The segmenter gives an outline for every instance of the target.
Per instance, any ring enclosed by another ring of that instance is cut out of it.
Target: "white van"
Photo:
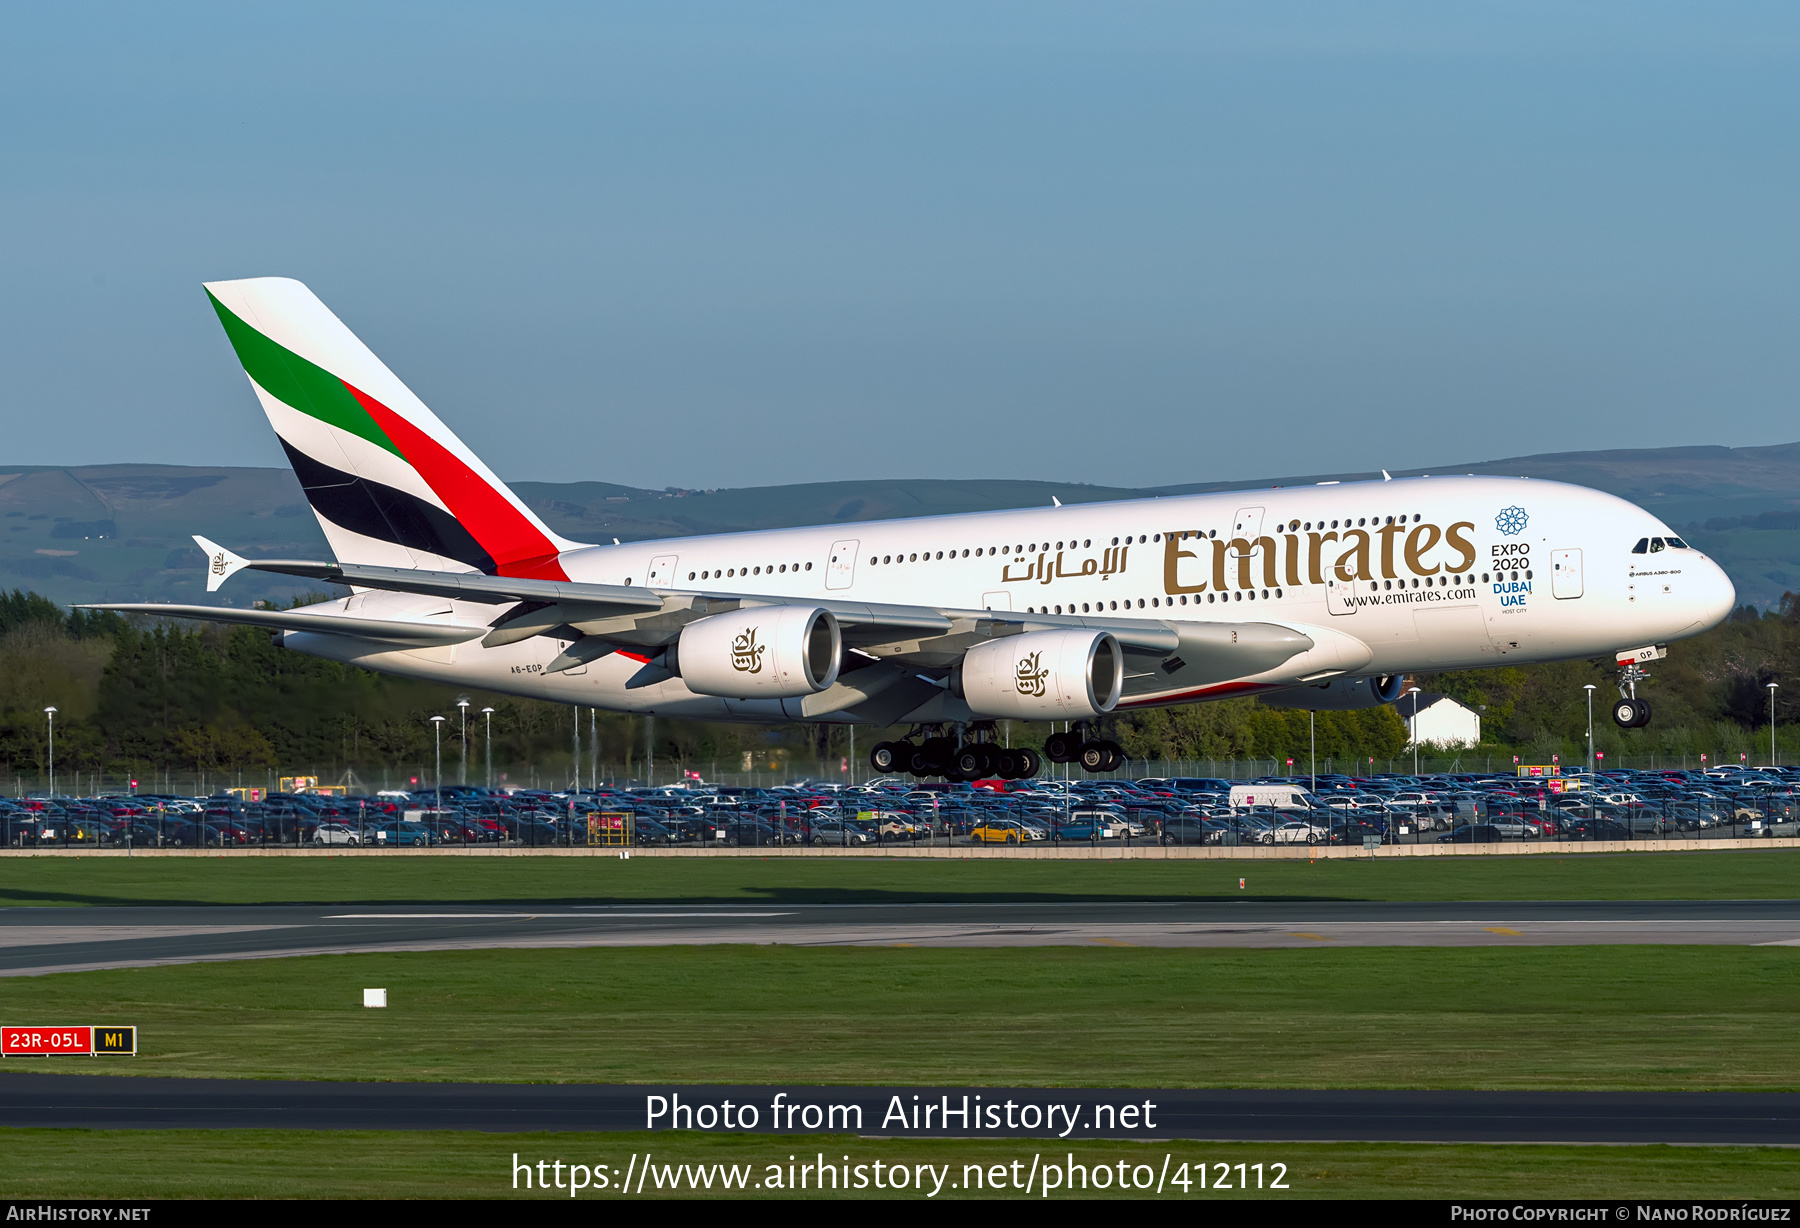
[[[1269,807],[1292,810],[1311,810],[1316,804],[1307,788],[1293,785],[1233,785],[1230,790],[1229,804],[1232,809],[1248,809],[1254,807]]]

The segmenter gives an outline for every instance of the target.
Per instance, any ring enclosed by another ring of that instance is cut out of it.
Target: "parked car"
[[[1500,830],[1492,824],[1471,824],[1453,830],[1438,837],[1438,843],[1488,843],[1501,842],[1504,838]]]
[[[1043,838],[1040,834],[1028,828],[1017,819],[1005,818],[989,818],[970,830],[970,838],[978,843],[1020,844]]]
[[[1485,825],[1500,833],[1503,837],[1515,839],[1535,839],[1541,835],[1539,828],[1520,814],[1505,812],[1491,812]]]
[[[813,824],[811,834],[812,844],[845,847],[857,847],[875,843],[875,838],[869,831],[845,822],[834,820],[826,820]]]
[[[1304,844],[1315,845],[1325,838],[1325,829],[1306,822],[1293,821],[1281,824],[1262,833],[1259,840],[1265,845],[1288,844]]]
[[[1610,818],[1597,817],[1593,818],[1574,820],[1566,825],[1564,834],[1567,838],[1577,840],[1619,840],[1630,839],[1632,834],[1624,825]]]
[[[375,847],[404,847],[427,846],[432,843],[431,833],[422,823],[385,822],[371,830],[365,829],[369,845]]]

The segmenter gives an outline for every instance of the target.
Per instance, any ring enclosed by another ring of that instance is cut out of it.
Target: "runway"
[[[330,953],[494,948],[644,946],[726,943],[943,947],[1093,946],[1284,948],[1339,946],[1482,947],[1643,944],[1800,946],[1800,901],[1403,902],[1226,900],[1193,902],[971,903],[726,906],[682,905],[561,906],[395,905],[195,905],[0,909],[0,976]]]
[[[835,1133],[903,1137],[1019,1137],[1061,1142],[1091,1138],[1301,1141],[1800,1145],[1800,1095],[1769,1093],[1607,1093],[1455,1091],[693,1086],[555,1084],[351,1083],[141,1078],[0,1073],[0,1116],[9,1126],[108,1129],[303,1129],[307,1130],[645,1131],[643,1146],[674,1150],[697,1131],[667,1130],[671,1104],[756,1106],[755,1133],[819,1133],[831,1121]],[[911,1110],[925,1105],[995,1109],[991,1126],[984,1112],[916,1127]],[[798,1106],[791,1123],[780,1112]]]

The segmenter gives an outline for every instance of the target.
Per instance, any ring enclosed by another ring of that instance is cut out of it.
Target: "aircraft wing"
[[[750,607],[793,603],[772,595],[706,590],[653,590],[636,586],[503,577],[476,572],[447,572],[304,560],[248,560],[197,536],[210,558],[209,590],[214,590],[238,570],[250,569],[377,590],[419,594],[506,607],[483,629],[289,612],[225,610],[212,607],[107,606],[120,611],[247,622],[411,643],[460,642],[480,636],[485,647],[496,647],[542,635],[578,641],[550,667],[553,672],[620,649],[656,652],[679,639],[683,626],[700,618]],[[971,647],[994,637],[1036,630],[1086,628],[1111,632],[1126,654],[1126,693],[1193,687],[1261,674],[1314,649],[1328,632],[1265,622],[1198,622],[1034,613],[806,598],[804,604],[829,610],[837,620],[846,645],[866,658],[937,676],[953,667]]]
[[[350,617],[297,610],[277,610],[152,603],[83,605],[77,608],[258,626],[274,630],[293,630],[346,635],[409,647],[430,647],[462,643],[484,635],[484,627]]]
[[[665,613],[672,600],[690,602],[692,618],[748,606],[789,603],[768,595],[711,591],[667,593],[631,586],[499,577],[476,573],[443,572],[297,560],[243,560],[240,567],[367,588],[422,594],[490,604],[517,604],[488,633],[483,644],[491,647],[535,636],[565,625],[592,635],[624,628],[596,626],[627,620],[641,625],[644,615]],[[1076,616],[1022,615],[1009,612],[806,598],[805,604],[830,610],[853,645],[893,641],[898,634],[926,640],[950,634],[959,622],[978,621],[992,624],[987,633],[1009,623],[1034,627],[1090,627],[1111,631],[1126,648],[1155,653],[1173,651],[1181,640],[1170,626],[1130,619]],[[676,638],[682,619],[673,620],[664,641]]]

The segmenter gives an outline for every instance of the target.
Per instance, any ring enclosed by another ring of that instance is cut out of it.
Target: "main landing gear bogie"
[[[1089,731],[1078,722],[1071,730],[1052,734],[1046,741],[1042,754],[1031,748],[1006,748],[991,740],[992,730],[981,725],[971,726],[962,739],[937,734],[915,741],[918,731],[906,739],[876,744],[869,754],[869,765],[880,774],[906,773],[918,777],[939,777],[953,782],[997,778],[1005,780],[1031,779],[1040,772],[1045,761],[1058,764],[1077,763],[1089,774],[1116,771],[1125,761],[1123,749],[1114,741],[1089,736]]]
[[[1085,772],[1095,773],[1113,771],[1124,763],[1124,752],[1118,744],[1109,740],[1089,738],[1085,729],[1078,723],[1072,730],[1052,734],[1045,742],[1045,756],[1053,763],[1079,763]]]
[[[985,739],[992,731],[976,727],[963,740],[941,735],[927,737],[917,742],[908,739],[878,744],[869,755],[870,767],[883,774],[904,772],[921,778],[937,776],[953,782],[995,778],[1006,780],[1028,779],[1038,774],[1043,758],[1031,748],[1007,748]]]

